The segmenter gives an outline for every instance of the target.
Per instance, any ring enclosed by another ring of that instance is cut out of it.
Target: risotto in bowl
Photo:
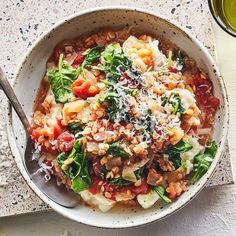
[[[17,163],[23,175],[36,193],[53,208],[64,215],[77,221],[92,225],[106,227],[128,227],[151,222],[169,215],[190,201],[203,187],[216,165],[225,141],[228,120],[226,95],[223,82],[219,75],[214,63],[206,49],[193,37],[163,18],[151,13],[133,9],[119,8],[106,8],[78,14],[60,23],[41,38],[28,54],[18,73],[15,85],[15,89],[21,101],[25,104],[27,114],[32,116],[32,138],[40,155],[38,161],[39,167],[45,174],[45,181],[56,177],[58,184],[62,184],[81,196],[82,201],[76,208],[68,209],[58,205],[45,196],[28,177],[22,164],[22,156],[24,152],[24,140],[19,138],[11,144],[13,150],[17,155]],[[15,114],[10,114],[9,135],[22,135]],[[22,93],[22,89],[30,90],[28,94]]]

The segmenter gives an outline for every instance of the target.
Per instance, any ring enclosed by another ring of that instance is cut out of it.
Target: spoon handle
[[[15,110],[22,123],[24,127],[27,132],[28,135],[32,134],[31,133],[31,126],[28,119],[27,118],[25,113],[12,88],[0,66],[0,86],[8,98],[11,104]]]

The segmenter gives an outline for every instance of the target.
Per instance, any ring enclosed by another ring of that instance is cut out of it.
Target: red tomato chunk
[[[75,141],[75,139],[74,135],[67,131],[64,132],[58,136],[57,140],[59,149],[63,152],[66,152],[71,150]]]

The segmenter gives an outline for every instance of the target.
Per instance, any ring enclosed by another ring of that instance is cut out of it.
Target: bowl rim
[[[236,37],[236,32],[231,29],[224,24],[224,22],[217,17],[214,9],[213,8],[213,0],[208,0],[208,3],[211,14],[215,21],[220,27],[222,29],[227,33],[232,36],[235,37]]]
[[[183,202],[183,203],[175,207],[170,208],[166,215],[159,217],[156,215],[152,216],[148,221],[142,223],[138,223],[134,221],[123,225],[119,224],[115,225],[104,223],[103,224],[97,223],[87,219],[75,220],[77,219],[72,218],[71,214],[62,208],[57,208],[58,205],[41,192],[34,183],[33,183],[24,167],[22,159],[15,141],[14,131],[12,125],[12,108],[9,102],[7,108],[7,132],[9,143],[14,159],[21,174],[29,186],[37,195],[39,197],[54,210],[64,216],[74,221],[88,225],[103,228],[127,228],[150,224],[168,217],[169,216],[181,209],[186,205],[201,192],[216,166],[216,165],[223,150],[227,135],[229,119],[229,107],[228,98],[224,81],[212,57],[208,51],[196,37],[186,29],[173,20],[170,20],[166,17],[158,13],[158,14],[152,11],[142,9],[138,7],[122,6],[117,6],[113,6],[97,7],[83,10],[63,18],[52,26],[36,39],[34,42],[24,55],[17,68],[14,78],[11,82],[13,89],[22,70],[27,59],[33,51],[36,46],[49,34],[55,29],[58,28],[67,22],[73,19],[84,15],[101,11],[108,11],[119,10],[139,12],[162,19],[173,26],[177,28],[193,41],[205,55],[210,63],[214,66],[216,76],[219,82],[225,106],[224,107],[224,114],[221,140],[215,157],[210,167],[203,177],[201,177],[201,182],[195,184],[195,188]]]

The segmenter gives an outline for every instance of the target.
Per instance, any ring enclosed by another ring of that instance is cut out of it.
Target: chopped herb
[[[182,71],[184,71],[186,66],[185,67],[186,54],[182,51],[180,50],[176,53],[178,54],[173,55],[173,58],[176,62],[177,60],[177,66],[182,66],[181,72]]]
[[[216,154],[218,146],[217,145],[215,141],[212,141],[209,146],[207,146],[204,153],[196,155],[194,158],[193,164],[194,168],[193,170],[194,174],[192,178],[190,179],[189,184],[190,185],[194,183],[198,180],[206,173],[210,166]]]
[[[105,179],[108,172],[108,171],[105,166],[102,166],[100,170],[100,174],[103,179]]]
[[[179,94],[175,92],[172,92],[169,97],[164,96],[163,98],[162,96],[162,106],[165,106],[167,104],[171,104],[173,108],[172,112],[171,113],[171,114],[176,115],[178,113],[179,113],[181,118],[185,111],[185,110],[182,105],[181,103],[181,99]]]
[[[167,203],[171,203],[173,201],[171,199],[167,197],[165,192],[165,188],[161,186],[158,186],[153,188],[157,193],[162,200]]]

